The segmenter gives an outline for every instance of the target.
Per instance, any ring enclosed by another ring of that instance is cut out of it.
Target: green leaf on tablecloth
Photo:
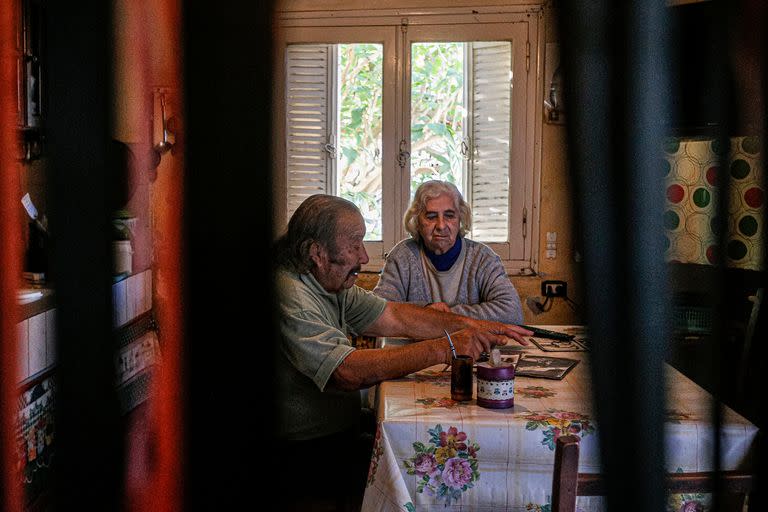
[[[428,433],[430,434],[430,442],[436,445],[439,445],[440,437],[440,435],[443,431],[442,426],[441,424],[437,424],[434,429],[428,429]]]
[[[526,512],[551,512],[551,503],[546,504],[542,504],[528,503],[526,506]]]
[[[417,510],[412,502],[407,502],[409,503],[404,504],[405,510],[408,512],[414,512]]]
[[[554,452],[556,439],[562,435],[570,434],[577,435],[581,435],[582,438],[595,432],[595,428],[590,422],[590,418],[582,413],[554,409],[550,409],[546,412],[539,412],[531,411],[522,416],[523,419],[529,419],[526,424],[526,429],[530,431],[534,431],[540,428],[544,437],[540,443]]]
[[[414,450],[418,453],[422,453],[427,451],[427,449],[425,445],[421,442],[418,441],[413,443]]]

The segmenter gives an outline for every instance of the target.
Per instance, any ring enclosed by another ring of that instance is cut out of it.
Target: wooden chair
[[[579,437],[569,435],[558,438],[556,444],[554,473],[552,487],[552,512],[574,512],[576,508],[576,496],[607,496],[607,486],[604,479],[600,474],[578,473],[579,453]],[[753,484],[753,476],[745,472],[733,471],[722,471],[720,477],[724,494],[723,510],[742,511],[745,497],[751,491]],[[699,472],[697,473],[667,473],[667,489],[670,494],[689,493],[712,493],[715,486],[715,472]]]

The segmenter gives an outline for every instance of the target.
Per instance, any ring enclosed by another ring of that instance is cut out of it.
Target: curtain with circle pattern
[[[717,262],[718,238],[715,229],[718,197],[717,176],[720,171],[717,155],[720,150],[718,142],[711,138],[671,138],[665,143],[663,164],[666,172],[666,207],[664,218],[667,246],[665,257],[667,261],[713,265]],[[765,229],[763,222],[765,211],[765,196],[760,141],[757,137],[744,136],[731,138],[722,150],[726,157],[723,161],[730,178],[730,194],[727,227],[728,231],[725,252],[726,266],[760,271],[764,266],[763,244]]]

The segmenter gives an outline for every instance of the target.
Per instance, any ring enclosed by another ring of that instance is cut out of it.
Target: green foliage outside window
[[[451,182],[462,188],[463,157],[461,153],[461,146],[464,135],[464,119],[466,112],[463,95],[464,89],[464,43],[417,43],[412,45],[411,74],[411,196],[420,183],[432,179],[438,179]]]
[[[382,212],[381,147],[382,125],[382,92],[383,52],[381,44],[339,44],[339,82],[340,86],[339,117],[338,186],[340,196],[350,200],[360,208],[366,223],[366,240],[381,240]]]
[[[367,226],[366,240],[381,240],[382,218],[382,170],[381,166],[383,51],[381,44],[341,44],[339,48],[339,116],[338,187],[339,195],[354,202],[361,210]],[[466,111],[463,95],[464,83],[464,43],[418,43],[412,45],[411,138],[411,193],[424,181],[431,179],[447,180],[462,188],[463,157],[461,151]]]

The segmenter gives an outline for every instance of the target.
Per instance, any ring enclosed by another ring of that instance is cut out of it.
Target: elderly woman
[[[427,181],[417,189],[413,202],[403,217],[404,227],[412,237],[397,244],[388,255],[381,277],[373,292],[388,300],[415,303],[480,319],[516,324],[522,323],[523,317],[519,296],[504,270],[499,257],[487,245],[464,238],[471,225],[471,210],[456,187],[451,183],[439,181]]]

